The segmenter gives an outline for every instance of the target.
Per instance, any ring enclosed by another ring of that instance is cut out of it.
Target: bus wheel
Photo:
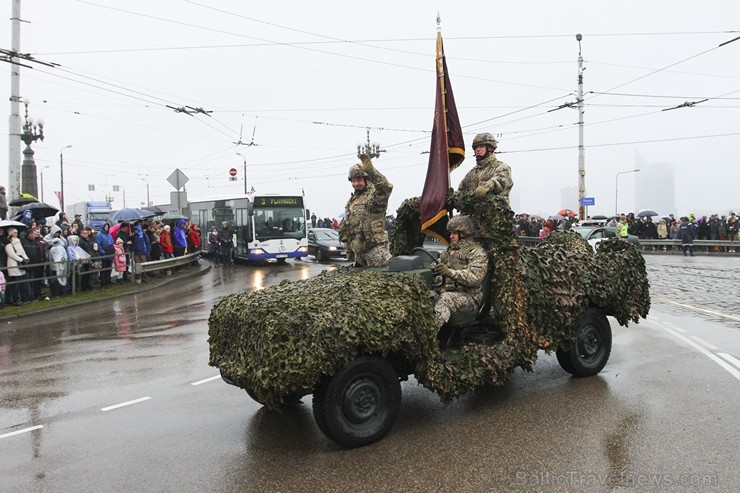
[[[287,259],[283,258],[279,258],[281,259],[277,259],[277,264],[280,265],[285,265],[287,263]]]

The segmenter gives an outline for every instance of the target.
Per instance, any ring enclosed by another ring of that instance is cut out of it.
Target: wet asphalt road
[[[447,406],[412,379],[404,384],[400,417],[391,433],[382,441],[361,449],[344,450],[325,438],[312,420],[310,395],[303,398],[303,404],[282,414],[266,411],[239,389],[224,384],[208,365],[207,320],[212,304],[226,294],[315,275],[327,266],[308,261],[279,266],[219,268],[183,284],[78,309],[15,321],[0,328],[0,492],[133,491],[352,491],[740,491],[738,390],[740,386],[740,259],[647,256],[654,302],[649,319],[626,329],[615,324],[612,357],[601,375],[585,379],[570,378],[558,365],[554,355],[542,354],[532,373],[517,371],[503,387],[486,387]]]

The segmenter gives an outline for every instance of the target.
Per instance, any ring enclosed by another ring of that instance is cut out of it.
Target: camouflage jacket
[[[388,235],[385,228],[385,215],[390,195],[394,186],[378,171],[373,167],[369,172],[366,189],[352,194],[345,207],[345,217],[339,227],[340,240],[346,243],[349,250],[357,252],[363,252],[377,245],[388,244]]]
[[[463,193],[469,191],[474,191],[477,187],[482,185],[488,188],[490,192],[497,194],[505,198],[508,203],[509,197],[509,193],[512,188],[513,184],[510,167],[502,161],[497,160],[493,154],[476,164],[476,166],[468,172],[461,182],[458,188],[459,193]]]
[[[444,283],[437,291],[449,291],[464,292],[473,296],[479,303],[481,299],[483,282],[488,269],[488,254],[476,240],[470,236],[459,241],[456,246],[451,246],[441,254],[440,261],[449,267],[451,271],[449,276],[443,277]]]

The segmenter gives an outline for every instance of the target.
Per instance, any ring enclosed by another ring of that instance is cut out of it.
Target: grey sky
[[[372,2],[288,1],[276,2],[185,0],[106,0],[41,2],[22,0],[21,50],[62,67],[22,69],[21,96],[31,99],[30,114],[46,121],[46,140],[33,146],[40,171],[44,166],[45,200],[56,205],[52,192],[59,189],[59,149],[65,146],[65,176],[66,203],[102,198],[114,183],[125,187],[127,207],[145,201],[147,180],[154,203],[168,202],[171,189],[165,178],[177,167],[191,177],[187,187],[190,199],[243,194],[242,154],[247,158],[248,184],[261,193],[305,193],[308,207],[326,217],[340,214],[351,189],[345,178],[348,166],[355,162],[356,144],[366,139],[366,126],[386,151],[375,164],[396,185],[389,208],[394,211],[401,201],[422,191],[434,105],[436,13],[440,12],[450,75],[466,137],[467,159],[451,178],[455,186],[474,163],[469,145],[475,132],[490,131],[500,136],[500,158],[512,167],[519,210],[547,214],[560,209],[560,189],[577,183],[577,113],[575,109],[548,110],[575,100],[579,31],[585,63],[587,195],[597,198],[591,213],[613,213],[616,172],[634,169],[637,153],[647,162],[675,164],[677,212],[725,212],[740,205],[740,40],[720,48],[719,44],[739,36],[740,3],[732,1],[516,2],[379,1]],[[620,210],[634,204],[633,182],[640,174],[620,177]],[[10,65],[0,64],[0,92],[9,96]],[[7,181],[7,137],[0,139],[2,184]],[[209,116],[178,113],[165,106],[207,109]],[[684,102],[711,99],[694,107],[661,111]],[[6,21],[2,47],[10,48],[10,21]],[[239,181],[228,182],[228,169],[237,167]],[[235,145],[237,141],[250,142],[255,125],[254,147]],[[114,193],[114,207],[122,207],[121,193]],[[5,2],[6,18],[10,17],[10,2]]]

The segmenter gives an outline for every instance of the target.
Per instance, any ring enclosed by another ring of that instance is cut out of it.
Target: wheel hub
[[[380,397],[380,391],[377,385],[374,381],[366,379],[356,379],[348,385],[344,394],[343,403],[342,407],[347,420],[352,423],[358,424],[366,422],[375,416],[378,408]]]
[[[600,349],[601,343],[598,331],[595,327],[587,326],[583,330],[579,335],[578,340],[579,351],[582,356],[587,359],[591,359],[596,356]]]

